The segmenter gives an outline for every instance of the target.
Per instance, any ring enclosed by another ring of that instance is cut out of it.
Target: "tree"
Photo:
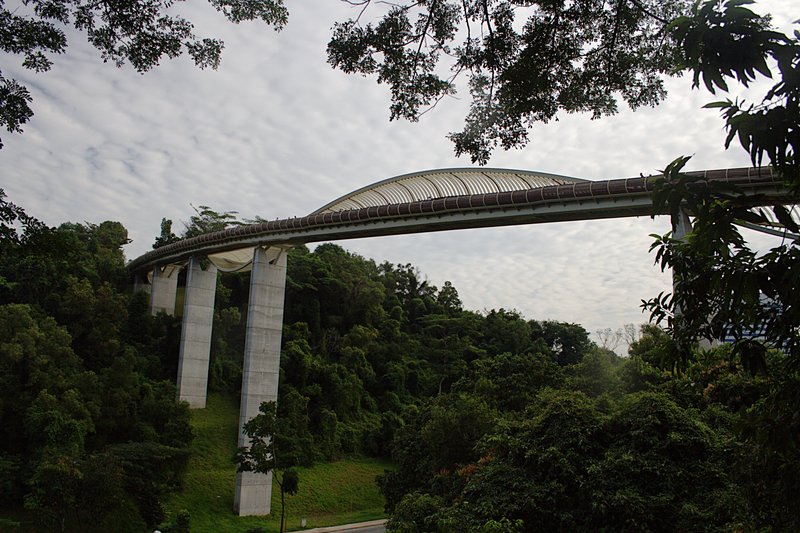
[[[618,112],[618,96],[633,108],[660,103],[666,93],[661,76],[673,72],[678,50],[666,31],[669,21],[689,9],[687,0],[622,0],[614,2],[587,0],[560,2],[545,0],[506,0],[495,2],[484,0],[429,0],[386,3],[386,9],[378,23],[361,24],[361,17],[372,4],[371,0],[346,0],[362,8],[357,18],[336,24],[328,49],[329,64],[346,72],[377,76],[377,82],[389,85],[391,92],[391,119],[405,118],[413,121],[443,98],[456,93],[455,81],[466,71],[472,102],[463,132],[449,134],[457,154],[469,154],[474,162],[485,164],[494,148],[508,149],[526,145],[531,124],[556,119],[559,112],[590,112],[596,118]]]
[[[530,322],[532,333],[535,338],[541,338],[553,352],[554,357],[557,363],[562,366],[572,365],[579,362],[592,345],[588,332],[581,325],[547,320],[542,322],[534,321]]]
[[[166,218],[162,218],[160,226],[160,235],[156,239],[152,247],[156,249],[179,240],[179,237],[172,232],[172,220]]]
[[[68,0],[56,2],[49,0],[30,0],[23,3],[33,8],[29,10],[5,9],[5,1],[0,1],[0,51],[22,57],[22,66],[37,72],[43,72],[51,69],[52,61],[48,55],[64,53],[67,47],[67,35],[63,27],[70,26],[85,33],[89,43],[99,50],[104,62],[113,61],[118,67],[128,62],[141,74],[155,67],[165,57],[172,59],[186,51],[200,68],[217,68],[224,43],[218,39],[196,37],[191,21],[170,12],[171,0],[134,0],[119,2],[108,0],[93,1],[81,0]],[[286,23],[289,14],[281,0],[208,0],[233,23],[259,19],[279,31]],[[32,98],[27,88],[13,79],[5,78],[0,70],[0,125],[12,133],[21,131],[22,127],[34,114],[30,106]]]
[[[0,444],[0,491],[4,508],[25,506],[51,529],[112,529],[122,531],[140,530],[163,519],[162,496],[178,486],[187,457],[186,448],[192,437],[187,405],[176,402],[174,384],[159,380],[167,372],[160,369],[158,352],[166,333],[150,315],[142,295],[129,296],[122,247],[127,241],[127,230],[117,222],[66,224],[50,229],[0,194],[0,382],[0,422],[5,432]]]
[[[796,368],[800,361],[800,297],[795,289],[800,271],[800,249],[797,245],[798,224],[783,204],[757,210],[736,188],[722,187],[680,172],[690,158],[682,157],[667,166],[654,194],[655,209],[669,211],[675,227],[684,210],[694,217],[690,233],[680,240],[669,233],[656,239],[652,247],[662,268],[672,268],[676,279],[674,294],[662,294],[642,304],[655,320],[665,322],[682,358],[688,358],[695,340],[733,338],[745,365],[755,368],[762,366],[765,351],[762,342],[750,338],[756,336],[790,354]],[[747,87],[761,76],[771,78],[775,69],[779,77],[757,105],[728,99],[706,105],[721,110],[728,130],[726,148],[737,138],[756,166],[762,164],[764,155],[776,171],[785,179],[793,202],[797,202],[800,182],[800,32],[791,37],[769,29],[768,20],[741,6],[748,1],[730,0],[724,3],[710,2],[694,6],[691,16],[677,18],[670,27],[683,51],[685,67],[693,71],[695,88],[702,82],[709,92],[729,91],[728,81],[734,80]],[[781,243],[762,254],[750,248],[737,224],[776,225],[775,220],[785,233]]]
[[[43,223],[30,216],[20,207],[7,200],[5,191],[0,187],[0,250],[6,251],[8,247],[20,244],[29,238],[31,234],[45,227]],[[21,226],[22,234],[19,234],[18,225]]]
[[[230,227],[243,225],[245,224],[237,219],[238,212],[234,211],[217,212],[204,205],[198,207],[192,206],[195,214],[191,216],[189,222],[185,223],[185,230],[183,234],[183,238],[189,238],[215,231],[221,231]],[[162,239],[164,236],[164,219],[162,219]],[[169,225],[171,230],[171,220]]]
[[[254,472],[264,474],[274,472],[274,480],[278,483],[281,493],[281,507],[280,532],[283,533],[285,522],[285,494],[293,495],[297,493],[299,486],[299,475],[295,469],[296,463],[292,460],[294,443],[288,436],[287,425],[284,421],[279,420],[277,416],[276,403],[272,402],[262,402],[259,408],[259,413],[244,424],[243,431],[250,441],[249,446],[239,448],[234,458],[238,472]]]

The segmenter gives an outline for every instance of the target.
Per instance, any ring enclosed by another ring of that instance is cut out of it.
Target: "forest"
[[[511,310],[472,311],[464,309],[453,284],[434,287],[413,265],[380,263],[355,255],[334,244],[293,248],[289,257],[278,411],[285,433],[287,462],[298,465],[362,455],[391,458],[397,467],[377,480],[390,514],[388,532],[524,531],[733,530],[788,531],[800,528],[795,506],[800,494],[799,418],[800,376],[781,351],[769,350],[762,365],[751,365],[727,345],[677,358],[671,338],[656,325],[643,325],[624,357],[596,345],[581,325],[528,319]],[[4,433],[0,449],[0,506],[14,518],[25,509],[49,531],[142,531],[165,523],[164,498],[179,489],[192,435],[187,406],[174,401],[181,318],[149,313],[146,293],[133,291],[122,248],[129,240],[121,223],[45,225],[1,194],[0,203],[0,421]],[[210,389],[237,396],[240,389],[248,273],[219,275],[210,366]],[[236,222],[232,214],[204,209],[187,224],[186,234]],[[168,220],[154,247],[176,238]],[[13,518],[2,518],[0,526],[14,526]]]

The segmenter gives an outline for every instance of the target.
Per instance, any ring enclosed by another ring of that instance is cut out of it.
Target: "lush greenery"
[[[430,286],[411,265],[376,264],[329,244],[291,250],[279,399],[270,421],[290,445],[287,466],[357,455],[391,456],[399,467],[378,479],[391,516],[389,531],[672,530],[799,530],[796,502],[800,499],[800,417],[798,247],[793,239],[759,255],[749,248],[734,224],[776,222],[795,233],[799,225],[781,205],[759,213],[735,189],[721,190],[681,173],[685,157],[668,166],[655,200],[677,220],[686,209],[696,218],[685,240],[664,236],[655,243],[661,265],[676,270],[676,292],[644,303],[668,328],[645,327],[625,360],[591,343],[580,325],[527,320],[506,309],[480,314],[464,310],[453,285]],[[145,296],[129,292],[121,247],[128,238],[120,223],[44,225],[4,198],[0,190],[0,425],[0,502],[11,508],[27,507],[49,530],[140,530],[165,520],[163,498],[180,487],[192,436],[187,408],[173,400],[178,321],[165,315],[150,317]],[[452,135],[457,149],[484,163],[494,147],[524,144],[529,123],[553,118],[558,111],[591,111],[597,116],[615,111],[618,91],[633,106],[656,103],[663,95],[659,73],[690,69],[711,93],[777,73],[779,78],[756,105],[727,101],[710,104],[723,112],[731,142],[737,138],[757,165],[766,157],[797,194],[800,40],[774,31],[739,0],[697,3],[690,11],[684,2],[439,2],[393,3],[377,25],[339,24],[329,47],[331,63],[350,72],[375,73],[392,87],[393,115],[415,119],[422,107],[453,91],[452,81],[435,75],[439,59],[455,55],[454,73],[470,70],[473,107],[464,132]],[[177,55],[181,38],[201,65],[215,64],[219,43],[196,41],[183,20],[157,17],[164,5],[156,1],[135,16],[125,18],[105,4],[35,2],[33,19],[0,9],[0,48],[25,55],[25,66],[44,71],[50,66],[42,51],[62,51],[64,36],[48,22],[73,20],[108,57],[147,70],[163,55]],[[248,274],[227,274],[218,279],[210,384],[217,390],[234,394],[240,385]],[[0,76],[0,123],[13,132],[30,116],[27,90]],[[279,2],[215,3],[232,20],[260,17],[280,27],[286,14]],[[237,223],[234,216],[201,206],[185,232],[185,237]],[[694,340],[733,335],[735,346],[699,351]],[[176,510],[168,530],[187,530],[192,514]],[[166,32],[153,48],[141,39],[153,23]],[[166,219],[154,247],[177,239]],[[132,41],[117,39],[114,31],[133,23]],[[467,38],[458,48],[450,45],[462,24]],[[513,22],[518,12],[527,14],[524,26]]]
[[[800,249],[797,245],[798,223],[784,204],[754,210],[754,199],[746,198],[736,187],[722,187],[681,173],[689,158],[683,157],[668,166],[653,201],[662,211],[669,211],[675,225],[683,210],[695,217],[686,239],[675,239],[671,233],[658,238],[653,246],[661,266],[676,271],[675,294],[664,294],[645,303],[654,318],[664,322],[676,343],[676,353],[685,359],[696,339],[732,338],[749,364],[762,365],[765,346],[752,338],[754,333],[773,346],[781,346],[800,363],[800,302],[796,288],[800,266]],[[710,3],[695,6],[691,17],[681,17],[673,22],[674,34],[684,53],[685,68],[693,70],[695,87],[702,81],[709,92],[728,91],[730,82],[747,86],[763,78],[776,78],[755,103],[728,99],[707,105],[721,110],[728,130],[727,147],[736,139],[749,154],[754,166],[768,162],[785,181],[791,198],[786,204],[798,203],[800,183],[800,32],[791,37],[770,29],[768,21],[740,5],[748,2],[730,2],[720,6]],[[777,245],[761,254],[747,243],[739,228],[742,223],[779,228]]]
[[[236,451],[239,409],[237,400],[227,394],[211,393],[205,409],[191,411],[191,423],[196,436],[190,447],[191,454],[186,469],[183,489],[170,495],[165,504],[170,523],[183,511],[189,512],[191,530],[196,533],[225,531],[242,533],[259,527],[268,532],[277,532],[279,528],[279,516],[262,517],[238,517],[232,512],[236,471],[231,459]],[[374,483],[375,477],[391,466],[389,462],[375,458],[358,457],[317,464],[310,468],[298,467],[301,481],[298,493],[287,500],[286,518],[287,530],[299,529],[301,518],[306,518],[308,527],[314,527],[384,518],[384,500]],[[273,491],[272,509],[280,509],[279,491]]]
[[[479,314],[463,309],[454,286],[432,287],[409,265],[375,264],[328,243],[310,251],[300,247],[291,251],[287,284],[287,306],[278,412],[290,429],[292,464],[358,453],[390,455],[399,468],[380,477],[380,486],[392,516],[389,527],[393,531],[475,531],[635,529],[758,529],[791,530],[799,526],[791,510],[798,493],[800,462],[793,446],[799,430],[795,414],[798,377],[784,353],[764,352],[764,365],[754,366],[740,350],[723,347],[708,353],[694,351],[682,364],[676,364],[674,341],[657,326],[645,326],[635,338],[628,358],[622,358],[591,343],[585,330],[577,325],[524,319],[513,311],[497,310]],[[214,344],[213,381],[217,387],[237,386],[230,372],[239,365],[242,323],[228,322],[227,341]],[[242,316],[246,276],[222,276],[220,318]]]
[[[631,356],[623,359],[595,347],[587,351],[580,362],[562,367],[544,354],[500,354],[476,360],[448,394],[442,394],[404,412],[404,426],[396,434],[391,451],[400,468],[381,477],[380,484],[392,514],[388,529],[393,532],[432,531],[494,531],[493,524],[506,519],[520,530],[596,531],[795,530],[800,525],[792,509],[799,492],[800,461],[794,456],[775,453],[766,440],[793,441],[799,428],[791,404],[785,404],[788,389],[797,390],[798,375],[786,373],[785,355],[770,353],[769,372],[751,376],[728,346],[702,354],[679,376],[658,362],[669,338],[656,329],[650,328],[631,347]]]
[[[626,359],[596,345],[580,325],[523,319],[517,312],[500,309],[481,314],[465,310],[453,285],[432,286],[410,265],[378,264],[326,243],[311,251],[301,246],[290,251],[279,397],[270,433],[280,436],[283,466],[299,466],[300,490],[289,502],[289,524],[296,523],[298,511],[326,521],[319,509],[331,504],[314,490],[315,478],[335,465],[303,469],[303,465],[357,456],[390,457],[398,467],[378,479],[394,531],[495,531],[629,529],[798,529],[793,506],[800,489],[796,408],[800,378],[783,352],[765,351],[762,365],[753,366],[742,351],[724,347],[675,362],[673,338],[654,325],[643,328]],[[127,239],[119,223],[46,227],[3,198],[3,252],[0,257],[1,394],[3,505],[29,508],[49,529],[92,530],[123,523],[135,531],[161,522],[168,531],[258,523],[256,517],[237,522],[231,511],[236,435],[235,397],[240,385],[249,273],[219,276],[210,372],[215,401],[229,406],[227,418],[213,405],[194,420],[201,437],[192,445],[188,410],[174,401],[178,319],[148,314],[146,298],[128,290],[120,247]],[[162,501],[179,488],[188,457],[193,463],[189,489],[172,497],[167,517]],[[204,224],[230,219],[230,214],[204,210]]]
[[[127,232],[117,221],[98,224],[66,224],[50,229],[7,200],[0,189],[0,413],[3,438],[0,442],[0,501],[4,507],[26,507],[51,530],[140,530],[164,520],[163,495],[179,487],[191,434],[186,406],[175,402],[174,371],[176,354],[174,343],[179,325],[171,316],[150,317],[145,294],[130,294],[121,246],[127,242]]]
[[[315,460],[329,460],[352,454],[385,455],[396,432],[403,424],[403,411],[427,398],[448,393],[473,362],[504,353],[540,353],[561,364],[577,363],[591,344],[586,331],[578,325],[547,321],[526,321],[514,312],[500,309],[483,315],[463,309],[456,289],[448,282],[440,289],[426,282],[411,265],[379,264],[352,254],[333,244],[322,244],[312,252],[302,246],[293,249],[289,256],[280,385],[277,411],[279,419],[287,421],[285,442],[292,442],[288,465],[309,465]],[[248,274],[220,275],[217,302],[217,314],[212,342],[211,386],[219,390],[237,391],[240,386]]]

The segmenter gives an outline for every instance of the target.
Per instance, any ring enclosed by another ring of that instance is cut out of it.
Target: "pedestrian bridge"
[[[387,179],[340,197],[308,215],[234,227],[176,242],[148,252],[127,264],[139,288],[149,289],[151,312],[174,313],[179,271],[187,268],[177,384],[179,398],[194,408],[205,407],[217,272],[251,270],[239,427],[258,413],[261,402],[277,400],[286,270],[286,250],[295,244],[355,238],[486,227],[659,214],[654,213],[651,198],[657,176],[595,181],[530,171],[476,168],[458,168],[419,172]],[[767,167],[700,171],[689,173],[707,180],[735,185],[757,205],[771,205],[785,201],[787,192],[781,179]],[[271,476],[247,472],[237,474],[235,504],[239,515],[257,515],[270,513]],[[674,230],[677,236],[687,229],[688,217],[685,213],[681,222]],[[239,446],[248,445],[244,435],[240,433]]]
[[[204,255],[221,270],[240,270],[250,264],[254,247],[291,245],[354,238],[483,227],[541,223],[560,221],[652,215],[651,193],[657,176],[595,181],[523,170],[459,168],[419,172],[391,178],[342,196],[308,215],[236,227],[176,242],[145,254],[129,262],[129,269],[135,273],[151,270],[157,266],[185,264],[192,256]],[[782,181],[768,168],[739,168],[688,173],[709,179],[738,185],[745,193],[766,195],[766,202],[784,193]]]

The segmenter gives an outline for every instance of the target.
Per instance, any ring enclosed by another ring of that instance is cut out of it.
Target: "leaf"
[[[725,101],[721,101],[711,102],[704,105],[703,108],[726,108],[731,107],[733,103],[733,102],[729,99]]]
[[[794,221],[789,212],[784,206],[779,204],[774,206],[773,210],[779,222],[788,230],[792,232],[797,233],[800,228],[798,228],[798,224]]]

